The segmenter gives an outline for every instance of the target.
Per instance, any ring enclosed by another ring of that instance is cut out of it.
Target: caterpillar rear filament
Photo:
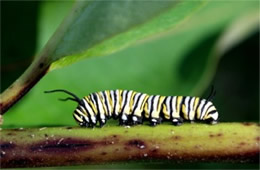
[[[185,121],[204,121],[212,124],[216,124],[218,119],[218,113],[212,102],[212,100],[216,93],[216,92],[212,87],[212,91],[207,99],[202,99],[198,97],[182,96],[170,96],[150,95],[129,90],[108,90],[89,94],[81,99],[74,94],[66,90],[60,89],[48,91],[44,93],[60,92],[64,92],[72,96],[65,99],[59,99],[63,101],[71,100],[77,102],[78,105],[74,112],[73,116],[80,126],[87,127],[92,127],[98,124],[101,128],[109,118],[119,119],[119,125],[133,125],[142,124],[144,120],[149,120],[151,125],[155,126],[165,120],[169,120],[175,125],[181,125]]]

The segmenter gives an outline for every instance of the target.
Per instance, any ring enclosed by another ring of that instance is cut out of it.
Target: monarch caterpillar
[[[80,126],[87,127],[97,126],[98,121],[101,128],[109,118],[119,119],[119,125],[133,125],[142,124],[144,119],[149,119],[151,126],[155,126],[161,123],[163,119],[166,120],[171,120],[174,125],[181,125],[184,120],[192,121],[206,121],[207,123],[216,124],[218,119],[218,113],[212,102],[212,100],[216,93],[216,91],[212,88],[211,92],[207,99],[202,99],[198,97],[182,96],[170,96],[150,95],[129,90],[108,90],[89,94],[81,99],[74,94],[66,90],[60,89],[48,91],[44,93],[60,92],[64,92],[72,96],[64,99],[59,99],[62,101],[72,100],[78,103],[78,105],[74,112],[73,116]]]

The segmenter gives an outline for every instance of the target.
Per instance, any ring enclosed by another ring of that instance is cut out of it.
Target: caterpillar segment
[[[121,114],[119,122],[120,122],[120,125],[124,125],[128,124],[131,114],[131,107],[132,99],[133,91],[123,90],[121,96],[122,96],[120,108],[121,108]]]
[[[165,96],[155,95],[151,95],[153,96],[149,96],[147,101],[145,105],[145,117],[150,120],[150,124],[153,126],[157,126],[156,125],[161,123],[162,121],[162,117],[160,115],[162,107],[163,101],[164,103]]]
[[[65,90],[59,89],[58,90],[46,91],[46,93],[59,92],[64,92],[75,98],[68,97],[68,98],[60,100],[65,101],[69,100],[76,101],[78,105],[73,114],[74,119],[83,127],[93,127],[99,124],[100,127],[104,126],[109,118],[119,119],[119,125],[133,125],[142,124],[144,120],[148,120],[151,126],[155,126],[159,124],[163,121],[171,121],[175,125],[181,125],[185,121],[193,122],[202,121],[213,124],[216,124],[218,120],[218,113],[211,100],[212,100],[215,95],[217,93],[213,90],[207,99],[202,99],[198,97],[184,96],[171,96],[149,95],[144,93],[136,92],[132,90],[107,90],[90,94],[80,99],[74,94]]]
[[[143,122],[143,117],[142,113],[144,112],[144,108],[147,100],[149,96],[146,94],[140,93],[136,93],[133,100],[133,104],[131,109],[132,111],[132,121],[133,125],[142,124]]]

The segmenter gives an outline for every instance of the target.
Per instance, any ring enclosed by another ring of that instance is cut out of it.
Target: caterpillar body
[[[198,97],[182,96],[170,96],[150,95],[130,90],[108,90],[89,94],[81,99],[74,94],[66,90],[60,89],[48,91],[44,93],[60,92],[64,92],[72,96],[73,98],[69,97],[65,99],[59,99],[63,101],[71,100],[77,102],[78,104],[73,114],[74,119],[78,122],[80,126],[87,127],[92,127],[98,124],[101,128],[109,118],[119,119],[119,125],[133,125],[142,124],[145,119],[150,121],[151,126],[155,126],[165,120],[169,120],[175,125],[181,125],[185,121],[204,121],[212,124],[216,124],[218,119],[218,112],[211,101],[217,92],[212,89],[211,93],[207,99],[203,99]]]

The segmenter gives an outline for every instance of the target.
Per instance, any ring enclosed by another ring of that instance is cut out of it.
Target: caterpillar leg
[[[114,120],[118,119],[118,115],[117,114],[113,114],[112,117]]]
[[[213,125],[213,124],[217,124],[219,122],[215,120],[211,120],[213,121],[208,122]]]
[[[161,124],[162,120],[162,118],[160,117],[158,118],[151,118],[150,120],[150,124],[151,126],[155,126],[159,124]]]
[[[120,116],[119,125],[121,126],[130,125],[130,124],[129,121],[130,123],[129,119],[130,121],[130,116],[126,115],[127,114],[122,114],[121,118]]]
[[[80,123],[78,124],[82,127],[86,127],[85,128],[87,127],[92,128],[96,126],[96,123],[90,122],[82,122],[84,123]]]
[[[196,122],[193,120],[188,121],[192,124],[194,124]]]
[[[173,118],[172,121],[173,125],[178,126],[182,125],[183,121],[181,118]]]
[[[101,128],[106,124],[106,119],[100,119],[99,122],[100,129]]]
[[[81,122],[78,124],[82,127],[89,127],[89,124],[85,122]]]
[[[132,123],[130,124],[135,125],[142,124],[143,122],[142,117],[137,116],[133,115],[132,118]]]
[[[214,125],[212,124],[217,124],[219,122],[217,120],[209,119],[208,119],[207,118],[206,123],[210,124]]]

